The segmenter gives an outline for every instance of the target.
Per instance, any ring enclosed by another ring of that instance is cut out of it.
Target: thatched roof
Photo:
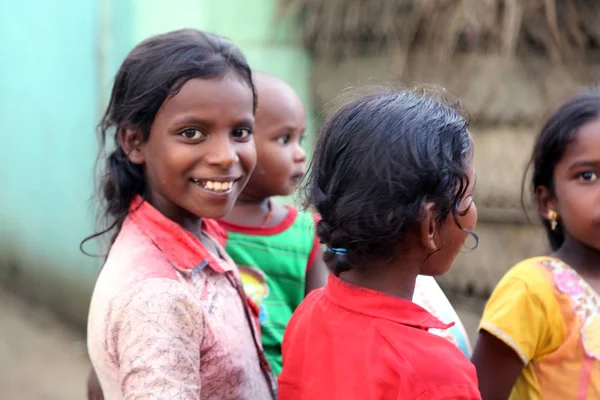
[[[554,61],[569,61],[585,57],[599,48],[600,38],[600,1],[596,0],[279,0],[282,12],[296,15],[301,18],[305,46],[319,57],[341,59],[351,56],[373,55],[384,51],[388,52],[427,49],[438,54],[449,56],[457,52],[481,52],[511,56],[522,51],[540,53]]]
[[[336,61],[323,58],[315,58],[311,72],[312,101],[321,118],[325,118],[333,112],[340,102],[346,100],[340,94],[347,90],[351,92],[365,86],[389,85],[418,86],[424,84],[434,83],[445,88],[451,93],[459,97],[471,117],[473,125],[483,126],[514,125],[539,126],[556,106],[592,82],[600,82],[600,64],[586,63],[568,66],[550,62],[540,55],[521,56],[511,60],[498,55],[472,54],[457,54],[449,60],[437,60],[427,51],[415,51],[390,59],[388,55],[368,56],[355,56]]]

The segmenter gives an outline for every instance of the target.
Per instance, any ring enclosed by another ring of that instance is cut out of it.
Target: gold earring
[[[548,213],[547,217],[550,222],[551,228],[552,232],[553,231],[556,229],[557,225],[557,218],[558,216],[555,210],[549,210]]]

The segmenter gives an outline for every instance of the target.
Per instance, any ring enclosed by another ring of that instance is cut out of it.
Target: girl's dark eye
[[[290,140],[291,139],[290,135],[286,135],[282,136],[277,139],[278,143],[283,144],[281,145],[286,145]]]
[[[579,177],[580,179],[586,181],[594,181],[598,179],[598,175],[595,172],[591,171],[585,171],[581,173],[580,172]]]
[[[233,131],[233,135],[235,138],[242,139],[248,139],[252,133],[253,133],[251,129],[247,128],[240,128],[242,129],[237,129]]]
[[[197,140],[201,139],[206,136],[203,132],[198,129],[194,128],[190,128],[184,130],[179,134],[189,140]]]
[[[299,137],[299,144],[302,146],[304,142],[305,138],[305,135],[303,135]]]

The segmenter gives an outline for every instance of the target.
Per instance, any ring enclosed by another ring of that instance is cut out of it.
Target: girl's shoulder
[[[125,221],[122,228],[114,242],[111,246],[103,267],[99,278],[105,275],[110,276],[118,281],[123,281],[132,282],[148,278],[163,278],[176,279],[176,274],[164,253],[162,253],[152,240],[140,226],[128,218]]]
[[[509,305],[514,313],[518,309],[531,311],[533,308],[541,310],[550,311],[560,314],[560,294],[557,290],[552,267],[558,261],[552,257],[544,256],[525,259],[519,262],[509,269],[495,287],[490,297],[486,306],[486,311],[495,307],[503,308]]]
[[[538,273],[544,270],[546,264],[554,259],[548,256],[538,256],[525,259],[517,263],[509,269],[505,276],[508,277],[514,277],[529,278],[537,276],[536,271]]]
[[[560,304],[564,320],[571,330],[575,330],[580,337],[584,349],[587,355],[600,361],[600,346],[597,339],[600,328],[600,296],[583,278],[577,271],[567,264],[557,258],[553,258],[544,262],[544,266],[551,275],[553,280],[553,288],[557,299]]]
[[[480,324],[480,330],[484,330],[496,337],[512,348],[525,364],[535,358],[540,358],[554,351],[563,343],[566,332],[563,311],[560,297],[557,292],[552,270],[548,267],[556,261],[550,257],[534,257],[522,261],[513,266],[502,278],[493,291],[485,307]]]
[[[553,275],[549,266],[553,264],[556,259],[548,256],[540,256],[526,259],[519,262],[509,269],[497,285],[496,291],[504,286],[523,285],[530,291],[543,297],[554,296],[554,282]]]
[[[482,318],[481,327],[507,343],[527,362],[536,357],[540,358],[558,349],[569,335],[579,336],[588,355],[600,360],[600,351],[596,341],[597,333],[600,328],[600,297],[574,269],[559,259],[551,257],[538,257],[522,261],[509,270],[494,290],[487,304]],[[526,330],[514,321],[528,321]]]
[[[544,297],[550,295],[560,300],[569,299],[576,302],[578,297],[584,295],[593,299],[595,293],[574,269],[559,259],[548,256],[541,256],[528,259],[521,261],[510,269],[503,278],[499,285],[505,282],[511,282],[518,281],[522,282],[533,292]]]

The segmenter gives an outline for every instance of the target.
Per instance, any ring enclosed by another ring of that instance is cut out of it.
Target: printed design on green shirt
[[[268,315],[263,301],[269,295],[269,288],[266,279],[265,273],[260,268],[249,266],[238,266],[243,286],[246,293],[259,309],[259,324],[262,325],[268,321]]]

